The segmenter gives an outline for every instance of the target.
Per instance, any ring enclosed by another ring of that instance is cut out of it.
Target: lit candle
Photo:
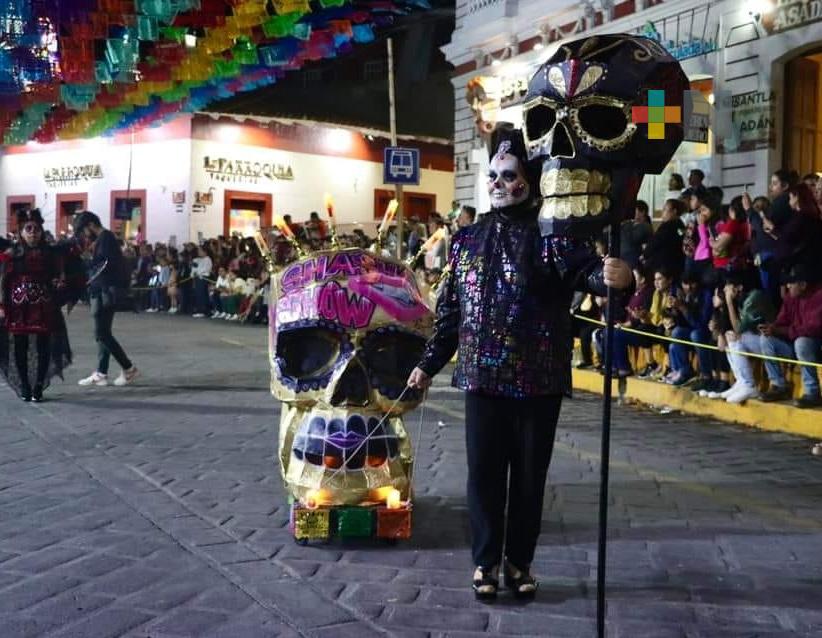
[[[440,228],[428,238],[428,239],[423,245],[420,250],[420,252],[426,252],[430,250],[437,242],[445,237],[445,232],[446,232],[444,228]]]
[[[330,194],[326,193],[324,196],[324,205],[329,217],[333,223],[334,218],[333,205],[333,199]]]
[[[311,509],[315,509],[319,506],[321,498],[320,490],[309,490],[306,494],[305,500],[305,504],[307,508]]]
[[[401,506],[400,494],[399,490],[395,489],[391,489],[386,498],[386,507],[389,509],[399,509]]]
[[[378,230],[378,236],[384,235],[395,216],[399,205],[399,203],[396,199],[392,199],[387,206],[384,216]]]
[[[274,224],[287,239],[293,239],[294,235],[292,231],[282,216],[276,215],[273,220]]]

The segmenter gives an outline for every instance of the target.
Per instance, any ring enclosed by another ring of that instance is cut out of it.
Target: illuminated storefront
[[[0,191],[7,213],[0,218],[0,235],[14,231],[14,212],[21,206],[39,206],[43,212],[47,230],[58,234],[68,231],[73,214],[87,208],[97,213],[119,236],[167,242],[182,242],[232,233],[248,235],[260,227],[270,226],[274,214],[290,214],[297,223],[308,219],[311,211],[322,211],[324,193],[332,194],[340,224],[363,223],[365,228],[383,213],[386,187],[383,183],[382,157],[389,140],[376,133],[320,125],[201,115],[182,117],[160,127],[112,138],[7,147],[0,158]],[[404,203],[410,212],[421,218],[435,210],[448,211],[454,195],[452,147],[449,143],[406,139],[400,143],[421,150],[420,185],[406,187]]]

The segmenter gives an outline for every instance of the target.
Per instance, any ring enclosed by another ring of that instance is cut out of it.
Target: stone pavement
[[[595,603],[599,404],[594,396],[581,396],[565,403],[546,501],[543,530],[534,568],[544,581],[536,602],[522,607],[504,595],[494,607],[476,604],[468,587],[471,569],[467,547],[461,397],[441,376],[424,409],[412,414],[406,423],[415,439],[422,415],[422,441],[417,458],[414,538],[393,547],[364,542],[299,547],[287,531],[288,508],[274,461],[279,407],[267,391],[264,329],[182,317],[117,315],[116,332],[145,374],[134,387],[82,389],[75,382],[94,366],[88,313],[80,308],[68,321],[77,359],[64,382],[51,387],[46,404],[25,406],[0,386],[0,638],[47,636],[66,638],[221,636],[235,638],[274,636],[444,636],[535,635],[561,638],[593,636]],[[822,636],[822,518],[821,461],[808,455],[809,441],[681,416],[618,407],[614,413],[608,635],[621,638]]]

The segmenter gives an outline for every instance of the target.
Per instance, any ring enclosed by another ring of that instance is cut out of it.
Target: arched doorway
[[[820,108],[822,101],[820,94],[822,90],[822,49],[815,49],[798,56],[785,63],[784,82],[783,145],[782,166],[797,171],[801,176],[810,173],[822,172],[822,112]]]

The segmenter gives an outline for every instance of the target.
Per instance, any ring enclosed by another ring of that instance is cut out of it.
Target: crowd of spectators
[[[704,396],[737,404],[756,398],[766,401],[788,400],[793,394],[783,364],[769,359],[764,365],[770,387],[761,393],[754,375],[755,361],[744,352],[816,363],[822,361],[822,183],[815,173],[800,179],[795,172],[780,169],[771,176],[769,196],[752,197],[746,193],[726,201],[721,188],[704,186],[704,173],[692,170],[686,188],[680,175],[672,175],[660,222],[654,229],[646,203],[638,201],[634,217],[622,223],[620,237],[621,255],[633,267],[637,286],[626,307],[616,310],[619,326],[632,329],[615,331],[614,375],[625,377],[634,375],[686,387]],[[602,330],[596,325],[577,318],[577,332],[582,344],[580,368],[594,366],[594,349],[602,350]],[[802,393],[795,403],[800,407],[822,406],[817,367],[801,366]],[[607,300],[578,294],[575,305],[577,315],[602,320]],[[630,346],[642,350],[642,369],[633,370],[629,355]],[[659,344],[667,351],[667,366],[658,360]],[[694,347],[688,343],[709,345],[713,349]],[[679,340],[673,343],[659,336]]]

